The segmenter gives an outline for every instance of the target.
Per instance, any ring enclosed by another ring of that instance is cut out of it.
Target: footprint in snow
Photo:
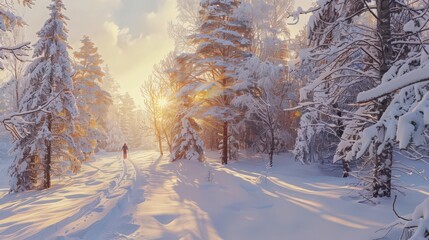
[[[54,203],[64,200],[62,199],[50,199],[48,200],[43,200],[35,202],[38,204],[45,204]]]
[[[75,199],[87,197],[92,196],[88,194],[73,194],[71,195],[66,195],[65,198],[70,199]]]
[[[158,215],[153,217],[159,222],[164,225],[167,225],[174,221],[178,216],[179,215],[172,215],[167,214],[163,215]]]

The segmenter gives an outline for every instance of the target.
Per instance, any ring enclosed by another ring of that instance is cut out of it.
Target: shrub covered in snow
[[[404,228],[404,233],[402,239],[417,240],[425,240],[429,239],[429,198],[426,198],[423,202],[416,207],[412,215],[411,221],[407,222],[407,223]]]

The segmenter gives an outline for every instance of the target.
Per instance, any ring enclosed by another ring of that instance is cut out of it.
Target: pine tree
[[[108,109],[112,102],[109,94],[101,88],[103,81],[105,75],[101,67],[103,61],[98,53],[94,43],[90,40],[88,36],[84,36],[81,42],[83,44],[79,51],[74,53],[77,62],[75,66],[75,73],[73,76],[74,90],[74,94],[76,98],[79,111],[79,115],[75,121],[76,131],[73,137],[78,147],[82,152],[86,161],[90,156],[100,141],[104,140],[107,128],[106,118]]]
[[[220,142],[222,164],[227,164],[229,159],[228,152],[229,152],[228,141],[230,134],[229,129],[231,124],[233,124],[238,116],[231,103],[235,93],[231,88],[236,80],[231,76],[235,69],[244,59],[250,56],[249,52],[251,44],[251,21],[244,11],[239,11],[241,6],[241,1],[237,0],[201,0],[200,23],[198,33],[191,36],[192,40],[196,46],[196,64],[202,69],[201,74],[206,80],[211,87],[207,101],[211,106],[206,115],[214,118],[218,123],[218,127],[221,131],[222,140]]]
[[[72,92],[73,86],[71,77],[72,71],[68,51],[66,22],[67,18],[63,13],[65,7],[62,0],[53,0],[48,8],[50,12],[50,17],[45,23],[43,27],[37,34],[40,38],[34,47],[34,61],[27,67],[26,74],[29,80],[29,86],[26,90],[23,97],[20,111],[22,112],[34,109],[55,98],[52,104],[48,107],[46,112],[38,112],[25,116],[26,121],[36,123],[28,130],[29,134],[24,138],[16,142],[14,148],[17,155],[13,164],[10,169],[10,177],[11,191],[17,192],[37,188],[49,188],[51,184],[51,175],[54,164],[69,161],[69,168],[75,171],[80,168],[80,163],[75,156],[77,152],[72,136],[74,131],[73,118],[77,116],[77,109],[74,96]]]

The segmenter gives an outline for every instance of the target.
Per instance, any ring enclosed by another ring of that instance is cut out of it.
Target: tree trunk
[[[377,0],[377,11],[378,15],[377,28],[377,32],[380,34],[381,38],[382,56],[380,70],[380,81],[383,76],[390,68],[392,64],[393,56],[393,50],[391,42],[391,34],[392,36],[391,29],[391,5],[390,0]]]
[[[376,156],[376,165],[374,170],[373,191],[373,197],[377,198],[378,197],[391,197],[391,190],[392,168],[392,146],[390,145],[385,147],[382,153]]]
[[[14,78],[16,78],[15,81],[15,87],[16,103],[16,110],[19,111],[19,104],[20,106],[19,101],[20,101],[19,98],[19,83],[17,77]]]
[[[380,71],[380,84],[382,78],[392,65],[393,57],[393,50],[391,42],[391,34],[392,36],[391,27],[391,0],[379,0],[376,2],[377,6],[378,21],[377,19],[377,30],[381,37],[381,41],[382,53]],[[391,187],[392,157],[392,144],[386,144],[381,154],[376,154],[375,159],[375,167],[373,175],[374,176],[372,189],[374,197],[391,197]],[[378,103],[377,109],[379,113],[378,119],[380,119],[391,101],[389,96],[388,96],[381,99]],[[384,137],[379,137],[375,144],[375,152],[379,148],[384,140]],[[384,129],[380,129],[379,131],[384,131]]]
[[[158,139],[158,143],[159,147],[160,155],[163,156],[162,141],[160,133],[158,131],[158,137],[157,135]]]
[[[275,149],[275,142],[274,129],[271,125],[270,130],[270,134],[271,134],[270,138],[271,136],[270,142],[269,159],[270,163],[269,161],[269,165],[272,169],[273,165],[273,157]]]
[[[159,136],[158,141],[160,153],[161,156],[163,156],[162,141],[160,137]]]
[[[156,118],[154,118],[154,123],[155,131],[158,142],[159,149],[161,157],[162,155],[163,157],[162,141],[161,131],[159,129],[158,123]]]
[[[346,178],[350,176],[351,169],[350,167],[350,163],[347,161],[343,159],[342,161],[343,169],[343,178]]]
[[[222,160],[222,164],[226,165],[227,163],[228,165],[228,122],[224,122],[223,131],[223,137],[222,154],[221,158]]]
[[[51,173],[52,153],[52,140],[50,139],[46,139],[45,142],[47,150],[47,152],[45,156],[44,172],[45,176],[44,175],[45,180],[44,185],[43,187],[46,189],[51,187]],[[48,124],[48,129],[52,134],[52,114],[48,114],[47,118]]]
[[[166,129],[163,123],[163,128],[162,126],[164,137],[165,135],[166,140],[169,150],[170,154],[172,151],[172,141],[170,139]]]
[[[36,163],[36,156],[31,156],[30,159],[30,164],[27,177],[25,178],[29,179],[27,181],[31,182],[31,185],[32,187],[26,190],[33,190],[35,185],[37,184],[37,180]]]

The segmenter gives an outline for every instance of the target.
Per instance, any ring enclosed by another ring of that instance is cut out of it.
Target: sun
[[[165,108],[168,104],[168,100],[165,98],[160,98],[158,101],[158,106],[161,108]]]

